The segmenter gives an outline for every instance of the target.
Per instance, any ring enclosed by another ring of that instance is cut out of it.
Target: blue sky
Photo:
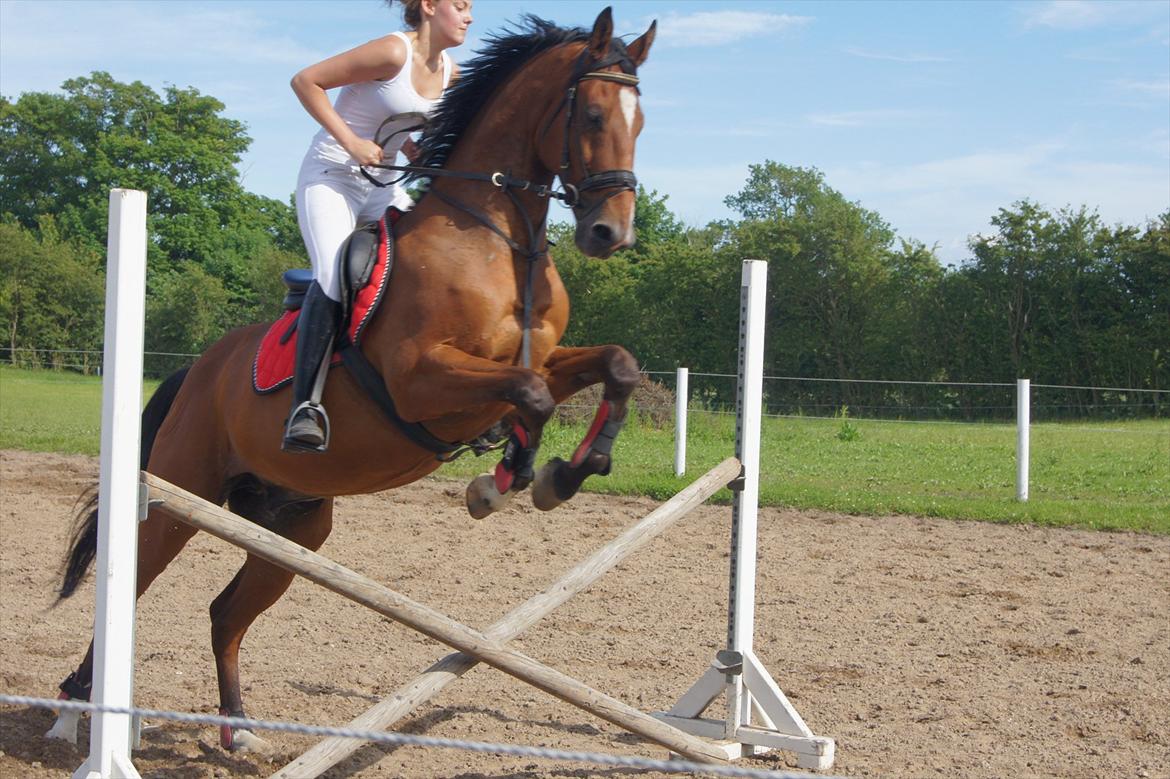
[[[935,245],[948,263],[963,260],[968,235],[985,231],[996,210],[1026,196],[1052,209],[1088,204],[1110,223],[1140,224],[1170,207],[1170,2],[1155,0],[1091,2],[773,2],[762,0],[707,2],[637,0],[614,4],[618,33],[639,34],[657,17],[660,35],[642,72],[645,123],[635,171],[646,186],[668,196],[671,209],[691,225],[731,216],[722,199],[743,187],[749,164],[770,160],[823,170],[830,186],[884,217],[902,236]],[[399,27],[399,17],[376,0],[109,0],[79,2],[0,0],[0,93],[11,99],[26,91],[53,91],[66,79],[102,68],[119,80],[197,88],[224,101],[227,115],[245,122],[254,141],[240,169],[247,189],[284,200],[293,190],[298,165],[315,127],[287,86],[292,73],[307,64]],[[529,11],[566,25],[590,25],[604,3],[572,0],[477,0],[472,38],[453,55],[468,60],[482,35]]]

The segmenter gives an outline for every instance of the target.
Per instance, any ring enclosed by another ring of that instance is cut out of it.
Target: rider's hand
[[[371,165],[379,163],[383,160],[383,149],[377,144],[372,141],[360,138],[347,145],[346,149],[354,160],[355,159],[359,165]]]

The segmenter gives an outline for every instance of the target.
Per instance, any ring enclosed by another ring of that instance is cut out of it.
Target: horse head
[[[605,258],[635,242],[634,226],[636,183],[633,168],[636,140],[643,127],[636,70],[647,58],[656,33],[656,22],[641,36],[628,45],[613,37],[612,9],[606,8],[597,18],[591,33],[574,63],[564,99],[545,125],[546,131],[538,142],[541,160],[548,169],[557,173],[569,194],[576,222],[575,244],[587,256]]]

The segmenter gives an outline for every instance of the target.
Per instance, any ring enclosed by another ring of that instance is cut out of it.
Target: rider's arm
[[[378,79],[385,80],[396,76],[404,64],[407,50],[400,38],[390,35],[370,42],[312,65],[298,72],[291,81],[291,87],[308,113],[340,143],[360,165],[381,162],[382,150],[373,141],[358,137],[333,108],[326,90],[359,82]]]

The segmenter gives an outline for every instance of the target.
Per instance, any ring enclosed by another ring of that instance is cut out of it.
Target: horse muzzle
[[[587,256],[602,259],[608,258],[617,251],[632,246],[635,241],[632,213],[628,219],[608,218],[603,214],[599,214],[596,218],[585,222],[578,221],[575,234],[575,244],[580,251]]]

